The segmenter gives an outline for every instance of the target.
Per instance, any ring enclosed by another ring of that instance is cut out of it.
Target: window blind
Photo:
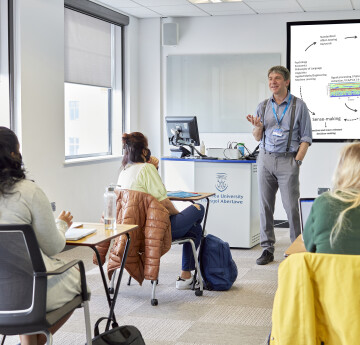
[[[65,31],[64,35],[65,45],[65,82],[107,87],[111,88],[111,24],[107,22],[65,8]]]

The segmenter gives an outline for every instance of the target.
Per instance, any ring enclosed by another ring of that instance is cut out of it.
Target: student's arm
[[[59,219],[63,226],[56,226],[54,216],[48,199],[44,193],[40,188],[37,188],[33,197],[31,207],[32,225],[41,250],[47,255],[50,256],[54,255],[62,251],[65,246],[66,241],[65,238],[65,232],[68,227],[66,219]]]

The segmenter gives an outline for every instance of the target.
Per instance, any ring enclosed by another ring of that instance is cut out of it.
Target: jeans
[[[205,211],[204,206],[197,204],[201,207],[199,211],[195,206],[191,205],[178,214],[170,216],[172,237],[172,240],[174,240],[185,237],[190,237],[194,239],[195,245],[197,249],[200,243],[202,234],[202,230],[201,223],[203,219]],[[182,260],[182,271],[191,271],[195,269],[195,263],[193,255],[192,248],[190,243],[184,243],[183,247]]]

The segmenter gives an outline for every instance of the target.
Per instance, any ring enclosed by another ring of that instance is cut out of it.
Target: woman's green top
[[[316,199],[313,205],[304,229],[303,236],[305,246],[308,252],[339,254],[360,254],[360,206],[347,212],[343,224],[341,231],[331,248],[330,241],[330,236],[332,229],[336,222],[340,212],[350,205],[332,197],[329,193],[324,193]]]

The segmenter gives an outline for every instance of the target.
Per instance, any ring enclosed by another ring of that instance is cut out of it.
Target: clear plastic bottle
[[[200,153],[204,155],[205,155],[205,145],[203,141],[201,141],[200,149]]]
[[[112,186],[108,186],[104,194],[104,216],[105,230],[115,230],[116,228],[116,195],[114,191],[114,187]]]

